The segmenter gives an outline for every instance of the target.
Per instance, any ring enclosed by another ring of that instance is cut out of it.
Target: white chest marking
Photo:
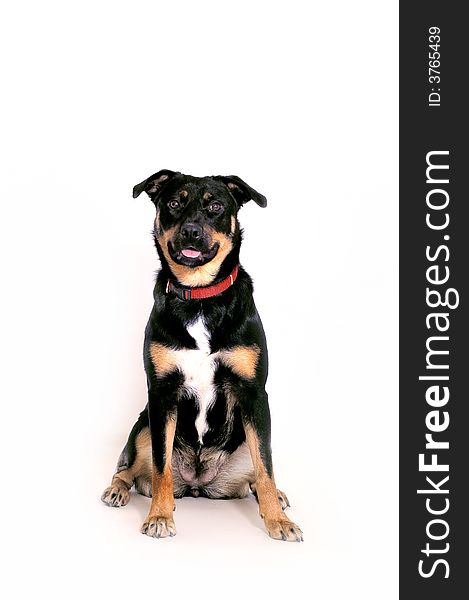
[[[192,350],[186,349],[178,351],[179,357],[179,367],[183,373],[185,378],[185,386],[197,399],[199,407],[199,413],[196,419],[195,424],[201,444],[204,435],[209,427],[206,419],[208,410],[215,400],[215,389],[213,381],[215,368],[215,355],[210,354],[209,334],[201,317],[187,327],[188,333],[195,339],[198,349]]]

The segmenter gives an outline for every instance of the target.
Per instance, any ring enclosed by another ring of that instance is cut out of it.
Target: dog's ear
[[[144,190],[149,195],[152,200],[154,200],[168,182],[176,175],[180,174],[179,172],[175,172],[170,170],[165,169],[159,171],[140,183],[134,186],[133,191],[133,198],[137,198]]]
[[[222,181],[229,189],[240,207],[250,200],[254,200],[259,206],[264,207],[267,205],[267,199],[261,194],[248,185],[243,180],[236,176],[232,175],[233,176],[215,176],[214,179]]]

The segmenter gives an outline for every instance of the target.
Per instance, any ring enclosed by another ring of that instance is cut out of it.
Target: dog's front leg
[[[150,391],[148,404],[152,451],[152,499],[149,513],[141,529],[142,533],[152,537],[160,538],[176,535],[176,530],[173,518],[174,504],[173,481],[171,463],[173,444],[176,426],[177,413],[175,409],[171,410],[164,406],[158,395]]]
[[[279,502],[278,493],[274,478],[270,443],[271,431],[270,413],[268,403],[267,392],[257,393],[253,402],[249,402],[249,409],[244,411],[244,426],[247,440],[254,468],[256,491],[258,499],[260,515],[270,536],[275,539],[290,541],[303,541],[302,530],[286,516]]]

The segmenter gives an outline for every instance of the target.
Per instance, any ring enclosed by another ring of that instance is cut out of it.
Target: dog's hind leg
[[[128,440],[119,458],[116,472],[112,479],[111,485],[104,490],[101,499],[104,503],[112,507],[119,507],[124,506],[130,501],[130,496],[129,491],[134,484],[137,477],[142,474],[145,470],[147,460],[145,454],[142,450],[149,445],[146,438],[149,436],[148,423],[148,413],[146,408],[140,415],[137,421],[130,432]]]
[[[130,482],[129,479],[130,471],[128,470],[124,472],[123,471],[125,479],[118,473],[115,474],[112,479],[111,485],[105,489],[101,497],[102,501],[109,506],[114,507],[119,507],[124,506],[129,502],[130,498],[129,491],[133,485],[133,478]]]

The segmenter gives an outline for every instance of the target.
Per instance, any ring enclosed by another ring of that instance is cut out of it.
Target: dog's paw
[[[288,498],[285,493],[280,490],[277,490],[278,499],[280,503],[282,510],[284,510],[289,507],[290,507],[290,504]]]
[[[128,503],[130,499],[130,495],[128,490],[124,487],[115,485],[112,485],[106,488],[101,497],[102,501],[109,506],[114,507],[120,507],[124,506]]]
[[[152,517],[148,516],[141,528],[141,533],[149,536],[157,538],[172,537],[176,535],[176,531],[175,524],[172,518],[157,516]]]
[[[298,542],[303,541],[303,535],[301,529],[293,522],[287,519],[278,520],[272,519],[264,519],[265,526],[270,537],[280,540]]]

